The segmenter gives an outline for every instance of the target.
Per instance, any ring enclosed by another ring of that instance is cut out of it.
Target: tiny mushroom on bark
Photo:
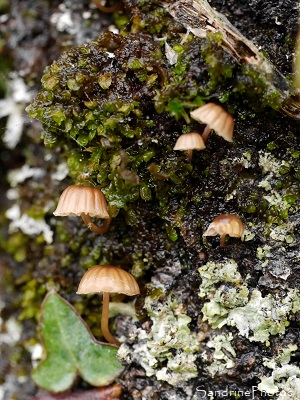
[[[197,121],[206,124],[206,126],[202,135],[204,142],[206,142],[208,136],[212,129],[215,131],[217,135],[222,136],[226,141],[233,142],[233,135],[234,121],[231,115],[227,112],[220,106],[216,104],[212,103],[208,103],[190,112],[191,117]]]
[[[71,185],[65,189],[61,195],[56,209],[53,214],[56,216],[81,216],[84,222],[93,233],[101,234],[105,233],[109,227],[112,219],[108,212],[106,199],[100,189],[84,186]],[[92,222],[91,217],[96,217],[104,219],[102,226],[99,226]]]
[[[229,235],[231,237],[242,237],[244,230],[244,226],[242,220],[234,214],[222,214],[214,219],[212,223],[210,224],[208,228],[203,234],[203,236],[213,236],[220,235],[220,246],[223,247],[225,242],[226,235]]]
[[[121,293],[130,296],[136,295],[140,293],[139,287],[133,276],[120,268],[113,266],[102,266],[96,265],[88,270],[81,279],[78,289],[77,294],[87,294],[103,292],[103,302],[101,322],[101,328],[103,336],[108,342],[119,346],[121,343],[110,333],[108,325],[109,313],[109,293]]]
[[[202,137],[199,133],[195,132],[191,132],[183,134],[182,134],[177,140],[175,145],[173,149],[176,150],[187,150],[188,154],[188,159],[191,161],[193,153],[193,150],[201,150],[205,148],[206,147]]]

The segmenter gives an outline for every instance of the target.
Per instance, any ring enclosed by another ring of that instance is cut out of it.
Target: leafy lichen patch
[[[171,385],[176,386],[197,376],[197,368],[195,362],[198,356],[199,348],[199,343],[196,334],[191,332],[188,325],[191,321],[190,317],[183,313],[182,306],[175,300],[171,300],[170,295],[166,302],[158,301],[153,301],[149,295],[145,300],[145,307],[152,322],[152,325],[148,332],[140,327],[135,329],[130,340],[135,342],[131,348],[128,343],[123,344],[119,349],[118,356],[121,361],[130,362],[136,362],[144,368],[147,376],[155,375],[157,379],[169,382]]]
[[[234,260],[226,260],[222,263],[209,262],[198,269],[202,278],[202,282],[200,288],[200,297],[207,299],[202,309],[203,317],[203,321],[207,321],[214,329],[223,327],[225,325],[236,327],[241,335],[246,337],[251,341],[264,342],[270,346],[269,335],[283,334],[289,323],[290,314],[294,314],[299,310],[300,302],[299,290],[295,289],[289,289],[283,294],[269,294],[264,297],[260,291],[256,289],[252,290],[249,300],[249,289],[247,283],[243,281],[241,276],[238,270],[238,266]],[[234,286],[228,286],[229,283],[234,284]]]
[[[238,270],[238,264],[232,259],[225,259],[222,263],[210,262],[207,263],[198,270],[202,279],[199,295],[202,298],[208,299],[210,301],[204,303],[202,310],[203,316],[203,321],[207,321],[211,324],[213,328],[221,328],[227,321],[228,314],[230,309],[247,304],[249,291],[246,283],[244,283],[241,275]]]
[[[290,315],[295,313],[299,310],[300,302],[299,291],[296,289],[291,289],[281,295],[274,295],[269,294],[265,297],[262,296],[261,292],[256,289],[252,293],[249,302],[243,307],[236,308],[230,311],[227,320],[227,324],[237,327],[240,334],[247,337],[251,341],[265,342],[267,346],[271,345],[269,339],[271,335],[284,334],[286,328],[289,324],[289,319]]]
[[[207,342],[207,346],[212,349],[214,349],[212,357],[213,361],[207,368],[207,369],[212,376],[219,375],[223,373],[227,372],[227,370],[233,368],[234,364],[234,360],[236,353],[230,342],[233,340],[233,336],[230,332],[227,336],[222,334],[216,335],[211,339]]]
[[[269,376],[265,376],[261,377],[261,381],[258,385],[259,389],[266,392],[271,395],[277,394],[277,399],[281,400],[291,398],[299,398],[300,394],[300,369],[298,366],[291,362],[291,357],[298,348],[297,345],[290,344],[288,347],[281,349],[280,353],[272,359],[264,358],[264,365],[268,368],[272,370],[272,374]]]

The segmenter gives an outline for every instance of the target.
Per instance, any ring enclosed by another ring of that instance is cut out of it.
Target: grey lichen
[[[222,263],[208,262],[198,270],[202,279],[199,295],[200,297],[209,299],[210,301],[205,303],[202,309],[203,317],[203,321],[207,321],[211,324],[213,328],[220,328],[226,324],[228,314],[230,309],[247,304],[249,291],[239,272],[237,263],[232,259],[226,259],[226,257]]]
[[[212,376],[226,372],[227,369],[233,368],[234,364],[234,358],[236,357],[236,353],[230,342],[233,340],[233,336],[230,332],[228,335],[222,335],[222,334],[214,336],[209,342],[208,340],[207,346],[214,349],[213,358],[213,362],[206,368]]]
[[[295,313],[299,310],[300,302],[299,291],[296,289],[290,289],[285,293],[273,295],[269,294],[267,296],[263,297],[261,292],[255,288],[252,293],[250,300],[245,306],[236,308],[230,311],[226,323],[236,327],[241,335],[247,337],[251,341],[265,342],[268,347],[270,344],[270,335],[283,334],[286,328],[289,324],[290,315]]]
[[[291,362],[291,357],[298,348],[297,345],[289,344],[287,348],[283,348],[279,354],[272,359],[264,358],[264,365],[268,368],[272,370],[271,376],[265,376],[261,377],[261,381],[258,387],[261,390],[266,392],[270,395],[277,394],[276,398],[281,400],[290,399],[298,399],[300,396],[300,368]]]
[[[134,330],[132,335],[127,342],[120,347],[118,354],[119,360],[128,363],[136,362],[144,368],[147,376],[156,376],[158,380],[166,381],[171,385],[176,386],[197,376],[197,368],[195,362],[199,354],[200,346],[196,334],[191,332],[188,326],[192,319],[185,314],[182,305],[176,300],[172,300],[170,295],[166,302],[158,301],[153,301],[149,295],[145,301],[145,307],[152,322],[149,332],[147,326],[138,328]],[[135,342],[132,347],[128,347],[133,340]]]
[[[240,335],[244,336],[251,341],[265,342],[268,347],[270,344],[270,335],[283,334],[286,328],[289,324],[289,316],[298,312],[300,305],[300,298],[298,289],[288,289],[286,292],[274,295],[270,294],[264,297],[258,289],[254,289],[251,294],[250,298],[248,301],[249,289],[238,271],[238,264],[233,260],[226,259],[221,263],[210,262],[199,268],[202,281],[199,294],[202,298],[206,297],[209,301],[205,303],[202,309],[203,317],[203,321],[208,321],[214,329],[223,327],[225,325],[233,326],[237,328]]]

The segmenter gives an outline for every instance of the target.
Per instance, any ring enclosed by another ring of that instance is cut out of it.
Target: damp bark
[[[2,336],[11,328],[18,332],[13,343],[1,345],[5,356],[0,372],[4,387],[4,399],[28,400],[41,393],[30,378],[33,348],[38,343],[37,318],[42,300],[47,291],[54,288],[77,308],[97,338],[101,338],[98,318],[101,298],[84,299],[74,293],[86,268],[102,263],[120,266],[133,274],[138,280],[142,294],[134,304],[138,320],[122,315],[115,316],[111,327],[117,337],[125,341],[118,352],[125,369],[120,379],[124,399],[197,399],[200,387],[208,400],[210,391],[249,391],[254,386],[275,391],[294,390],[298,381],[299,350],[288,346],[299,343],[299,210],[299,124],[296,114],[285,113],[284,102],[290,93],[293,53],[297,31],[297,2],[247,1],[211,1],[210,5],[227,19],[250,43],[251,53],[235,58],[225,45],[219,30],[198,35],[169,9],[177,3],[126,0],[122,8],[114,14],[103,14],[90,2],[14,2],[3,9],[3,53],[9,61],[9,82],[16,75],[24,81],[32,98],[21,103],[24,109],[31,102],[31,120],[24,114],[23,136],[13,150],[1,143],[1,161],[7,177],[1,178],[8,195],[1,198],[1,246],[3,255],[1,269],[4,306]],[[77,219],[56,219],[52,214],[61,191],[70,184],[85,183],[99,187],[106,195],[113,218],[109,231],[103,236],[94,235]],[[191,162],[184,153],[172,151],[178,136],[189,131],[202,132],[205,127],[189,118],[190,111],[209,101],[221,104],[235,119],[234,142],[229,144],[212,132],[203,151],[194,151]],[[228,237],[224,247],[219,247],[219,237],[202,237],[203,233],[216,215],[236,213],[246,225],[243,240]],[[253,45],[283,80],[275,80],[241,58],[253,57]],[[88,390],[87,384],[79,380],[73,391]],[[1,120],[1,131],[5,132],[6,117]],[[8,88],[1,93],[3,98],[11,96]],[[294,370],[293,382],[285,371]],[[246,51],[241,44],[235,51]],[[28,231],[28,220],[35,227]],[[114,24],[114,33],[106,31]],[[277,368],[269,361],[277,359]],[[35,226],[34,221],[46,224]]]

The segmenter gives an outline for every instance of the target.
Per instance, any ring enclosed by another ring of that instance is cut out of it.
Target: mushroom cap
[[[234,214],[222,214],[214,219],[207,229],[203,234],[203,236],[209,236],[224,235],[228,235],[232,237],[242,237],[244,230],[244,226],[242,220]]]
[[[107,210],[107,203],[105,198],[103,194],[99,189],[91,187],[83,186],[71,185],[65,189],[61,195],[56,209],[53,214],[56,216],[81,216],[81,214],[87,214],[93,217],[97,217],[106,219],[110,217]]]
[[[202,137],[199,133],[195,132],[190,132],[188,133],[182,134],[177,140],[175,145],[173,149],[176,150],[193,150],[193,149],[197,150],[201,150],[205,148],[206,147]]]
[[[234,121],[231,115],[227,112],[220,106],[216,104],[212,103],[208,103],[190,112],[191,117],[197,121],[206,124],[212,129],[220,136],[222,136],[226,141],[233,142],[233,137]]]
[[[103,292],[116,293],[122,293],[131,296],[135,295],[140,293],[140,289],[136,281],[133,276],[129,273],[125,271],[120,268],[113,266],[102,266],[96,265],[91,268],[85,273],[80,282],[77,293],[80,294],[86,294]]]

